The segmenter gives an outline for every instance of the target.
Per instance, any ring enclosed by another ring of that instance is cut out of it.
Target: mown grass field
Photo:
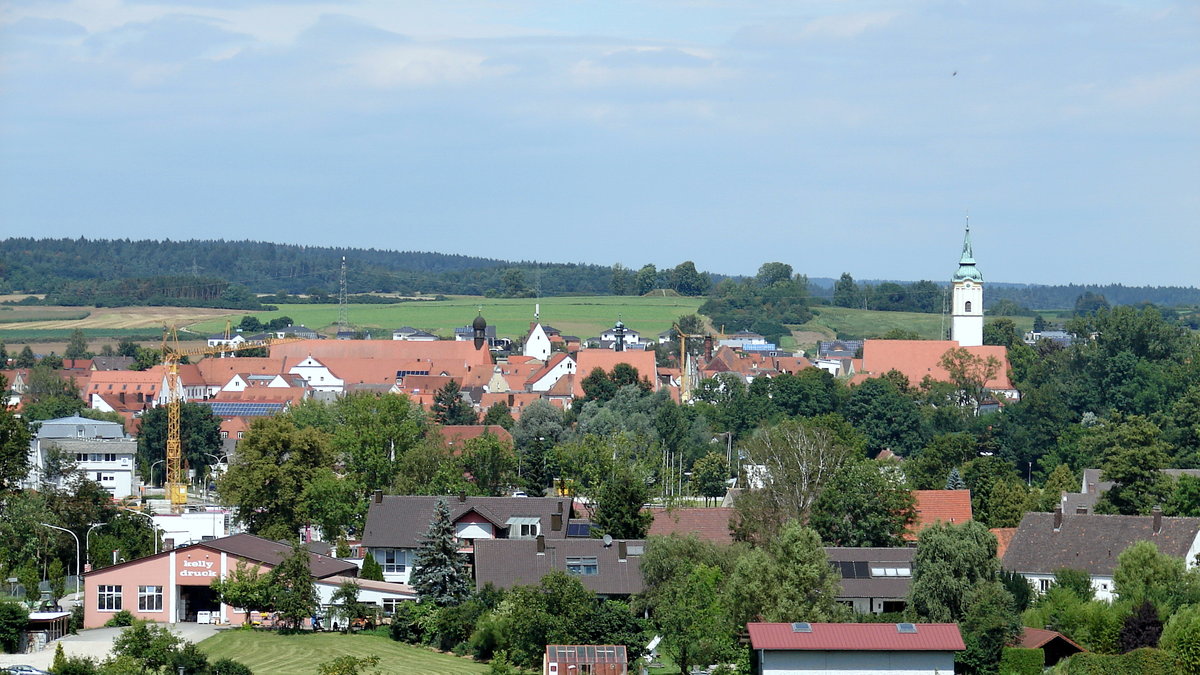
[[[937,314],[862,310],[828,306],[814,308],[815,318],[800,326],[797,330],[820,332],[831,338],[839,334],[865,338],[877,337],[896,329],[914,332],[922,339],[941,339],[950,324],[950,317]],[[1033,323],[1033,317],[1011,317],[1019,330],[1031,330]],[[990,322],[991,316],[984,320]]]
[[[499,299],[476,297],[456,297],[442,301],[418,301],[389,305],[358,304],[346,306],[349,323],[360,327],[388,331],[405,325],[450,338],[455,327],[469,325],[480,307],[489,325],[497,326],[498,335],[512,337],[526,333],[533,318],[535,304],[540,304],[540,320],[567,334],[585,338],[595,336],[615,323],[619,317],[629,327],[651,337],[668,329],[680,315],[695,313],[704,298],[587,296],[532,299]],[[279,316],[287,316],[297,323],[323,332],[335,325],[338,318],[337,304],[315,304],[311,305],[279,305],[279,311],[251,313],[263,322]],[[224,329],[224,319],[200,321],[189,329],[204,334]],[[247,312],[237,312],[235,323]]]
[[[379,666],[371,671],[397,675],[472,675],[486,672],[487,666],[456,656],[439,653],[393,641],[385,637],[373,635],[347,635],[331,633],[284,635],[262,631],[226,630],[198,644],[211,661],[220,658],[230,658],[245,664],[257,675],[302,675],[317,672],[318,664],[343,655],[359,657],[379,656]]]

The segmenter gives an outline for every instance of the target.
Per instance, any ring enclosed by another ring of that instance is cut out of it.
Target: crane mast
[[[179,384],[178,365],[183,358],[191,356],[213,356],[226,352],[235,352],[252,349],[266,348],[271,345],[300,341],[301,338],[268,339],[262,344],[223,345],[185,350],[179,349],[177,332],[174,327],[164,330],[162,351],[167,383],[167,436],[165,452],[166,476],[166,490],[172,513],[182,513],[188,501],[187,482],[184,477],[184,470],[182,453],[181,415],[182,393]],[[227,324],[226,335],[228,339],[229,329]],[[167,343],[170,335],[173,344]]]

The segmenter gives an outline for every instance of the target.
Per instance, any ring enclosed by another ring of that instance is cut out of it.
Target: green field
[[[496,299],[477,297],[458,297],[442,301],[419,301],[391,305],[357,304],[347,306],[348,322],[359,327],[387,331],[404,326],[411,326],[445,337],[452,337],[454,328],[467,325],[474,319],[479,308],[490,325],[495,325],[499,336],[513,337],[526,334],[533,318],[535,304],[540,304],[540,320],[567,334],[584,338],[593,337],[614,324],[619,317],[629,327],[651,338],[668,329],[679,316],[696,312],[704,298],[587,296],[532,299]],[[336,304],[280,305],[277,312],[247,312],[264,321],[280,316],[288,316],[296,323],[321,331],[329,331],[338,321],[338,308]],[[188,330],[203,334],[219,332],[224,329],[224,320],[214,319],[197,323]]]
[[[296,675],[317,672],[318,664],[343,655],[361,657],[378,656],[381,664],[371,671],[399,675],[470,675],[487,672],[486,666],[467,659],[408,645],[375,635],[346,635],[335,633],[304,633],[292,635],[282,635],[270,632],[230,629],[198,643],[210,660],[229,658],[245,664],[257,675]]]

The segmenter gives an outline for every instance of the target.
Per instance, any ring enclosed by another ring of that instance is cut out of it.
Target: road
[[[79,635],[70,635],[59,640],[67,656],[85,656],[99,660],[108,656],[113,641],[124,628],[100,628],[80,631]],[[49,669],[55,654],[55,643],[50,643],[46,649],[39,652],[26,654],[8,654],[0,653],[0,666],[27,664],[43,669]],[[189,642],[199,642],[215,634],[218,626],[189,623],[181,623],[171,626],[172,630]]]

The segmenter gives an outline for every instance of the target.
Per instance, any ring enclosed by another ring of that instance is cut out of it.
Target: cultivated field
[[[108,308],[44,306],[16,306],[0,310],[0,330],[16,329],[27,330],[72,330],[79,328],[86,331],[114,329],[160,328],[172,324],[185,325],[208,319],[234,315],[230,310],[201,308],[164,307],[130,307]]]
[[[479,308],[490,325],[496,326],[499,336],[515,337],[526,333],[533,318],[535,304],[541,304],[540,320],[567,334],[585,338],[595,336],[615,323],[619,317],[629,327],[651,337],[668,329],[679,316],[695,312],[704,299],[680,297],[653,298],[637,297],[590,296],[531,299],[499,299],[476,297],[457,297],[442,301],[411,302],[392,305],[347,305],[348,321],[355,326],[386,331],[408,325],[445,337],[452,337],[454,328],[467,325],[474,319]],[[251,313],[262,321],[281,316],[288,316],[296,323],[330,333],[338,320],[338,307],[334,304],[279,305],[279,311]],[[224,328],[224,320],[206,320],[190,328],[201,333],[216,332]],[[238,312],[235,323],[244,312]]]
[[[816,316],[811,320],[795,328],[793,335],[798,347],[811,350],[818,340],[829,340],[840,336],[854,338],[872,338],[881,336],[895,329],[914,332],[922,339],[945,339],[945,331],[949,331],[950,317],[936,314],[863,310],[829,306],[822,306],[813,309]],[[1020,331],[1031,330],[1034,317],[1007,317],[1012,319]],[[984,322],[990,322],[993,318],[987,317]]]
[[[347,635],[327,633],[284,635],[261,631],[226,630],[198,644],[211,661],[220,658],[230,658],[245,664],[257,675],[298,675],[317,672],[317,665],[342,655],[359,657],[380,656],[380,663],[372,672],[400,675],[472,675],[486,672],[487,667],[465,658],[439,653],[393,641],[385,637],[373,635]]]

